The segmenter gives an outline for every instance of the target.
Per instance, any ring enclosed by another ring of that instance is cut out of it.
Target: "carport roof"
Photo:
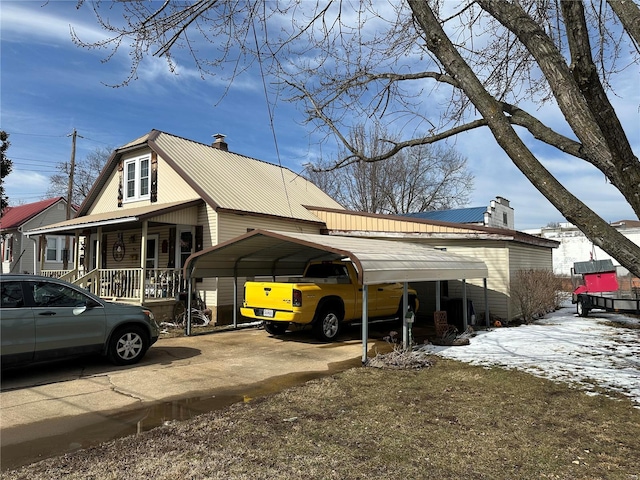
[[[193,254],[185,262],[185,271],[188,277],[245,277],[267,275],[300,275],[308,261],[349,259],[357,269],[360,282],[364,285],[392,282],[409,282],[479,278],[486,278],[488,274],[486,265],[480,260],[443,251],[422,245],[398,241],[348,237],[329,235],[293,233],[262,230],[256,230]]]

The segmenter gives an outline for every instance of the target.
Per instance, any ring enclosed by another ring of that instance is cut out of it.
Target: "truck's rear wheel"
[[[313,326],[315,336],[322,341],[334,341],[340,333],[342,321],[340,313],[335,308],[327,308],[329,309],[323,310],[316,320]]]
[[[290,322],[278,322],[264,321],[264,327],[266,332],[272,335],[283,335],[288,328]]]

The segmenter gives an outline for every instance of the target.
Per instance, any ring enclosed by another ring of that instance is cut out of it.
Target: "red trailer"
[[[640,314],[640,292],[636,289],[632,289],[628,296],[619,294],[619,288],[616,269],[611,260],[593,260],[585,262],[575,262],[571,272],[574,289],[571,302],[577,304],[577,314],[585,318],[591,309],[602,309],[610,312],[631,313]]]

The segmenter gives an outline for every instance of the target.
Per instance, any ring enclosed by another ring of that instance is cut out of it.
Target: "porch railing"
[[[57,278],[62,278],[68,275],[73,271],[71,270],[43,270],[41,273],[42,276]]]
[[[142,292],[144,300],[167,298],[176,298],[178,294],[185,289],[185,283],[181,269],[153,269],[130,268],[126,269],[95,269],[82,276],[78,276],[77,272],[47,271],[41,273],[54,277],[61,277],[100,297],[126,300],[131,301],[140,301]]]
[[[153,299],[154,298],[176,298],[178,294],[186,289],[186,283],[184,279],[182,269],[145,269],[145,298]]]

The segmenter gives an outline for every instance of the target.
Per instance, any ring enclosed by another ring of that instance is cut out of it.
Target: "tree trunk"
[[[567,220],[577,226],[591,241],[617,260],[636,276],[640,276],[640,246],[636,245],[601,218],[561,185],[557,180],[535,157],[521,140],[502,111],[500,103],[490,95],[450,41],[426,1],[422,0],[408,0],[417,23],[424,32],[427,47],[438,59],[449,74],[459,82],[460,87],[485,119],[495,139],[515,164],[541,193],[562,213]]]

